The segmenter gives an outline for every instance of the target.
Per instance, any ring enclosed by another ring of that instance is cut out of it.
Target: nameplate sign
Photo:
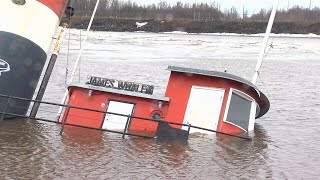
[[[100,77],[88,76],[86,84],[96,86],[107,88],[109,88],[121,90],[135,92],[147,94],[153,95],[154,86],[143,84],[131,82],[122,81],[113,79],[102,78]]]

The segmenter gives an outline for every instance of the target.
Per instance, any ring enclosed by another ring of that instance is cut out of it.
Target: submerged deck
[[[2,121],[25,120],[36,120],[51,123],[60,124],[61,128],[60,135],[63,135],[64,128],[67,126],[84,128],[114,133],[122,135],[122,138],[125,138],[126,135],[131,136],[143,137],[146,138],[165,137],[165,139],[171,140],[175,139],[175,136],[181,134],[181,131],[185,131],[184,130],[174,128],[170,127],[176,125],[180,126],[184,126],[188,127],[188,131],[185,132],[184,135],[183,141],[187,141],[189,133],[192,128],[203,130],[212,133],[217,133],[225,135],[244,139],[251,140],[251,138],[244,136],[225,133],[209,129],[199,127],[188,124],[183,124],[162,120],[151,119],[120,114],[104,111],[100,111],[93,109],[72,106],[42,101],[39,101],[17,97],[8,96],[0,94],[0,98],[4,98],[8,99],[5,109],[0,109],[0,125]],[[127,117],[127,122],[125,127],[123,131],[119,131],[115,130],[98,128],[83,126],[76,124],[67,123],[66,121],[68,117],[70,109],[78,109],[97,113],[110,114]],[[10,100],[18,100],[25,101],[33,103],[38,103],[41,105],[50,105],[59,107],[63,107],[65,112],[65,116],[59,118],[59,120],[55,119],[51,119],[35,117],[30,117],[29,115],[17,114],[10,112]],[[133,132],[128,132],[128,124],[132,118],[134,118],[143,121],[151,121],[160,124],[159,129],[170,126],[169,130],[163,132],[164,134],[160,135],[158,131],[155,137],[148,134],[144,134]],[[175,133],[174,131],[180,131]],[[168,135],[168,138],[165,136]]]

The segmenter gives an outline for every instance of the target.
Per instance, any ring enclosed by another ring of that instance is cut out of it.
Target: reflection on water
[[[186,145],[128,136],[122,140],[121,135],[74,127],[66,127],[62,136],[59,135],[60,125],[46,123],[22,119],[9,120],[0,122],[0,179],[305,179],[317,179],[320,175],[319,133],[320,119],[319,101],[320,91],[319,74],[320,62],[317,58],[320,53],[318,39],[272,38],[274,48],[270,50],[260,74],[258,85],[270,98],[271,108],[267,115],[257,121],[252,141],[219,135],[214,137],[193,134]],[[143,33],[118,33],[94,32],[93,37],[88,39],[88,49],[95,49],[99,44],[101,51],[85,51],[81,65],[81,79],[85,81],[87,74],[156,85],[156,95],[163,95],[169,75],[165,68],[170,65],[199,68],[211,70],[223,70],[227,68],[229,72],[237,74],[248,79],[252,76],[256,58],[259,52],[261,37],[225,37],[205,35],[182,35]],[[58,103],[64,91],[64,82],[66,62],[66,53],[62,50],[48,87],[44,100]],[[53,119],[56,115],[57,109],[41,106],[39,117],[48,117]],[[76,58],[76,51],[71,51],[69,59]],[[70,45],[77,46],[79,41],[72,40]],[[78,35],[73,30],[74,36]]]
[[[229,137],[219,137],[214,140],[201,136],[191,136],[187,144],[176,143],[136,137],[127,137],[123,140],[120,135],[81,128],[73,127],[66,127],[62,136],[59,135],[60,129],[59,125],[42,124],[35,121],[22,119],[17,119],[8,121],[1,122],[0,131],[2,136],[0,140],[0,145],[1,159],[5,159],[0,164],[2,178],[14,178],[21,177],[33,179],[34,178],[51,178],[55,177],[66,178],[72,177],[77,178],[107,178],[134,179],[144,177],[151,179],[156,178],[177,178],[181,179],[198,178],[205,179],[213,175],[217,177],[223,177],[235,175],[235,179],[240,178],[253,178],[258,176],[265,177],[266,174],[257,174],[257,169],[269,169],[264,165],[268,158],[264,151],[267,147],[267,138],[261,128],[255,135],[254,141],[250,141]]]
[[[62,141],[66,146],[74,147],[79,146],[89,146],[87,147],[93,146],[97,146],[101,144],[103,139],[103,132],[101,131],[95,131],[88,129],[69,126],[66,125],[63,132]]]

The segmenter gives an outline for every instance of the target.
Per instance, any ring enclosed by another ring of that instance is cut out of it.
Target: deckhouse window
[[[249,127],[249,123],[251,115],[251,110],[252,100],[251,100],[243,94],[234,90],[232,90],[228,113],[225,121],[230,122],[230,123],[240,127],[245,130],[248,131]]]

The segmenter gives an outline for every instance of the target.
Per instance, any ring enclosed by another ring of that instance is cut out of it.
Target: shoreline
[[[265,33],[267,22],[241,21],[211,21],[173,20],[146,20],[126,19],[104,18],[99,17],[94,20],[92,26],[91,30],[100,31],[125,32],[143,32],[166,33],[176,32],[185,33],[204,34],[208,33],[211,34],[225,34],[252,35],[257,35]],[[296,34],[309,35],[311,34],[320,35],[320,23],[314,22],[275,22],[272,31],[273,34]],[[90,19],[82,17],[73,17],[71,23],[71,28],[76,29],[86,29]],[[136,22],[142,23],[143,22],[147,22],[147,24],[138,28]],[[67,22],[65,18],[61,22]]]
[[[254,37],[264,37],[265,35],[264,33],[252,34],[247,34],[241,33],[243,34],[231,33],[191,33],[179,31],[174,31],[170,32],[160,32],[158,33],[169,34],[183,34],[189,35],[187,34],[194,35],[204,35],[221,36],[237,36]],[[272,33],[271,32],[270,37],[280,37],[287,38],[285,37],[303,38],[320,38],[320,35],[314,34],[315,33],[303,34],[288,34],[282,33],[278,34],[274,33]],[[152,33],[154,32],[140,31],[133,31],[136,33]],[[103,32],[102,30],[101,32]],[[110,30],[109,32],[111,32]]]
[[[138,31],[105,31],[95,30],[91,29],[91,31],[97,32],[123,33],[127,32],[130,33],[146,33],[165,34],[184,35],[198,35],[217,36],[240,37],[240,36],[245,37],[263,37],[266,35],[263,33],[253,34],[249,34],[225,33],[191,33],[179,31],[165,32],[158,32]],[[314,34],[315,33],[303,34],[278,34],[272,33],[271,32],[270,37],[277,38],[320,38],[320,35]],[[82,30],[83,33],[85,31],[85,29],[72,28],[70,29],[77,30]],[[63,27],[60,26],[58,30],[59,33],[59,29]]]

